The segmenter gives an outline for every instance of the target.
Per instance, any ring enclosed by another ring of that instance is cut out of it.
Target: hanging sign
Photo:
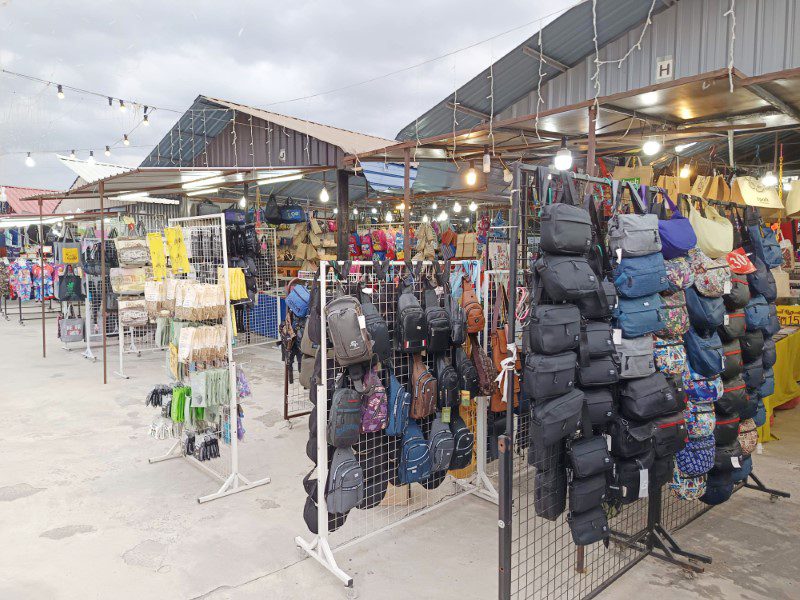
[[[780,305],[776,307],[777,316],[782,327],[791,326],[800,326],[800,306],[796,305]]]
[[[78,248],[62,248],[62,262],[65,264],[77,264],[79,261],[79,253]]]

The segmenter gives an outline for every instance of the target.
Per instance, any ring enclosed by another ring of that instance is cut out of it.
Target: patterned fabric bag
[[[706,491],[706,475],[701,475],[696,477],[692,477],[682,474],[676,465],[673,471],[672,481],[668,484],[669,488],[678,499],[685,500],[695,500],[701,497]]]
[[[675,455],[676,465],[682,474],[694,477],[700,476],[710,471],[714,464],[716,446],[713,435],[697,439],[690,439],[687,443],[686,447]]]
[[[687,426],[687,432],[690,439],[697,439],[706,437],[713,434],[716,423],[716,419],[715,410],[713,404],[700,404],[689,401],[685,410],[684,415]]]
[[[731,271],[726,259],[724,258],[714,260],[705,255],[698,249],[694,249],[690,254],[691,263],[695,274],[695,280],[694,284],[699,293],[707,297],[716,298],[730,292],[731,286]]]
[[[367,392],[362,395],[361,412],[361,433],[368,433],[380,431],[386,427],[388,423],[388,400],[386,390],[374,366],[365,375],[363,381],[364,387]]]
[[[714,402],[724,394],[724,386],[720,377],[710,378],[705,377],[699,374],[692,369],[690,364],[687,361],[687,368],[684,375],[684,383],[687,394],[690,400],[695,403],[709,403]]]
[[[758,432],[754,419],[743,419],[739,425],[738,439],[742,450],[743,455],[749,455],[755,450],[758,443]]]
[[[687,365],[687,359],[684,345],[681,338],[665,338],[655,338],[654,353],[655,363],[658,370],[666,375],[675,375],[683,377],[686,371]]]
[[[669,337],[681,336],[687,332],[689,327],[689,318],[686,301],[685,292],[681,290],[671,294],[662,294],[662,298],[664,305],[665,323],[666,327],[662,334]]]
[[[691,264],[688,258],[684,256],[665,261],[666,270],[669,285],[668,292],[677,292],[693,285],[695,281],[695,274]]]

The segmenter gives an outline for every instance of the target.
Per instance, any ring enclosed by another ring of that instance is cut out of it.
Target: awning
[[[39,189],[11,186],[0,186],[0,201],[7,202],[10,208],[10,212],[14,214],[39,214],[39,208],[37,202],[23,202],[22,199],[31,196],[52,193],[58,193],[54,190]],[[50,214],[54,213],[60,204],[60,200],[56,199],[43,200],[42,211],[43,214]]]

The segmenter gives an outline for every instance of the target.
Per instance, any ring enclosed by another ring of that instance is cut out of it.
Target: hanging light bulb
[[[119,102],[119,109],[121,112],[125,112],[127,107],[125,105],[124,100],[120,99]]]
[[[32,157],[30,152],[28,152],[26,157],[25,160],[25,165],[28,167],[34,167],[36,163],[35,164],[35,160]]]
[[[64,96],[63,88],[61,84],[58,84],[57,87],[57,95],[58,99],[64,99],[65,95]]]
[[[75,160],[76,156],[75,150],[71,150],[70,154],[70,158]]]
[[[330,196],[328,191],[326,187],[325,188],[324,185],[319,194],[319,198],[320,202],[325,203],[326,203],[330,200]]]
[[[422,216],[422,222],[428,224],[430,219],[428,215],[427,214]]]
[[[513,173],[507,168],[503,170],[503,181],[507,183],[511,183],[513,180]]]
[[[128,134],[124,134],[123,143],[125,146],[129,146],[130,144],[129,137],[128,139]]]
[[[105,156],[109,157],[111,154],[110,146],[108,145],[105,146],[105,150],[104,152]]]
[[[354,206],[353,213],[354,215],[358,215],[359,213],[358,209],[355,207]]]
[[[247,203],[247,198],[244,196],[242,196],[239,200],[238,202],[238,206],[243,209],[246,207]]]
[[[467,217],[464,219],[465,223],[469,223],[470,221],[469,217]]]
[[[458,213],[460,213],[462,209],[462,208],[459,202],[457,200],[452,207],[453,212]]]
[[[372,207],[370,212],[372,213],[370,214],[377,214],[377,208],[373,207]]]
[[[391,223],[393,220],[393,216],[391,212],[392,211],[387,211],[385,215],[385,220],[387,223]]]
[[[772,171],[767,171],[763,177],[762,176],[761,183],[766,187],[772,187],[776,186],[778,182],[777,178]]]
[[[679,177],[682,178],[686,179],[690,177],[690,168],[688,164],[684,164],[681,168],[679,173]]]
[[[89,156],[86,163],[93,164],[95,163],[94,153],[92,149],[89,154]]]
[[[566,137],[562,137],[561,146],[554,158],[554,165],[557,170],[562,171],[570,170],[573,161],[571,152],[567,147],[567,142]]]
[[[474,186],[477,181],[477,173],[474,167],[470,167],[466,172],[465,181],[468,186]]]
[[[676,145],[675,147],[675,151],[676,153],[680,153],[692,146],[693,146],[698,142],[688,142],[690,143]]]
[[[334,214],[338,214],[338,208],[334,208],[333,212]]]
[[[112,97],[108,97],[108,103],[109,107],[113,107],[113,99]]]
[[[472,201],[469,206],[469,210],[472,212],[476,212],[478,207],[476,203],[473,201]]]
[[[432,205],[431,203],[431,207],[434,211],[435,210],[440,207],[439,206],[435,201]]]
[[[645,155],[651,156],[657,154],[661,149],[661,144],[655,137],[651,137],[646,140],[642,146],[642,150]]]
[[[486,148],[482,160],[482,169],[483,173],[488,174],[491,172],[491,158],[487,149]]]
[[[448,219],[448,215],[446,211],[443,210],[438,216],[437,219],[440,222],[442,222]]]
[[[405,205],[404,203],[400,203],[397,205],[397,209],[400,211],[404,211],[405,209]]]
[[[146,113],[143,117],[143,123],[141,123],[145,126],[150,126],[149,117]]]

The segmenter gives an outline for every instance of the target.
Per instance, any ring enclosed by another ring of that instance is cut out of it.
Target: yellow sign
[[[79,261],[79,252],[78,248],[62,248],[62,262],[65,264],[77,264]]]
[[[777,311],[777,315],[782,326],[800,326],[800,305],[784,305],[776,307]]]

